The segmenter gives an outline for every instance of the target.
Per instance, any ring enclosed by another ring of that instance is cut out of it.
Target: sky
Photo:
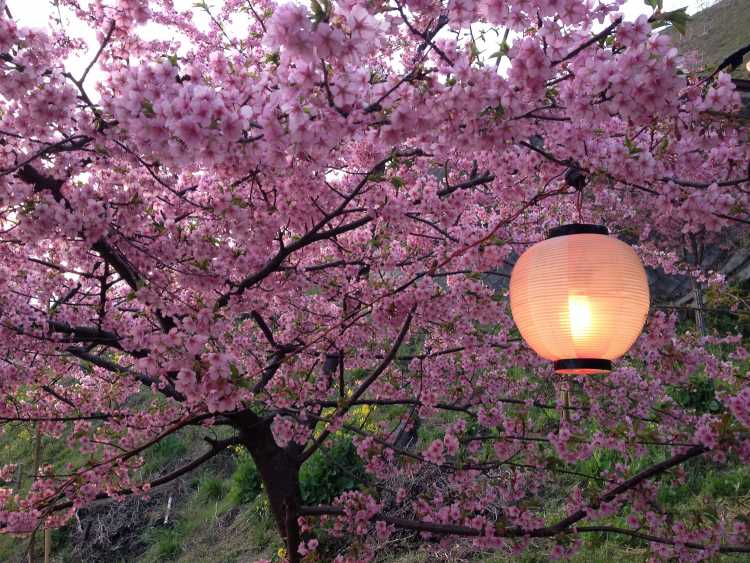
[[[53,9],[50,2],[43,0],[0,0],[0,7],[5,2],[13,14],[15,18],[27,25],[35,25],[42,26]],[[711,4],[718,0],[664,0],[664,12],[688,6],[688,13],[693,14],[701,2]],[[643,0],[627,0],[623,9],[629,19],[633,19],[642,13],[650,13],[650,9],[645,4]],[[189,6],[194,0],[177,0],[177,4],[183,3]],[[208,0],[209,6],[219,4],[221,0]]]
[[[0,0],[0,10],[5,3],[17,21],[25,26],[42,28],[46,27],[48,19],[55,9],[50,0]],[[669,11],[686,7],[689,14],[695,13],[701,4],[709,5],[719,0],[664,0],[663,11]],[[650,14],[653,10],[645,4],[644,0],[627,0],[622,9],[626,20],[634,20],[641,14]],[[75,75],[80,75],[89,61],[83,60],[71,60],[65,65]],[[86,40],[89,45],[96,49],[95,33],[91,30],[81,27],[75,34]],[[175,0],[175,4],[179,7],[191,7],[195,0]],[[207,4],[212,7],[221,4],[221,0],[207,0]],[[90,76],[93,80],[97,80],[97,73],[95,68]],[[195,20],[200,21],[198,16]]]

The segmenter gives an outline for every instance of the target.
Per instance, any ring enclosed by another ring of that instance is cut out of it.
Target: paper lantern
[[[572,224],[552,229],[547,239],[530,247],[516,262],[510,278],[510,301],[513,318],[522,336],[529,346],[543,358],[553,361],[556,372],[564,374],[589,374],[606,373],[611,370],[611,362],[625,354],[641,332],[649,310],[649,290],[645,270],[634,250],[624,242],[609,236],[606,228],[598,225]]]

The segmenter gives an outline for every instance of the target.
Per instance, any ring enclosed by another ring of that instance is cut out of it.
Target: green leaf
[[[399,176],[395,176],[390,178],[390,182],[394,187],[399,188],[403,187],[405,184],[404,180],[400,177]]]
[[[316,24],[324,20],[325,14],[324,10],[320,3],[316,0],[311,0],[311,8],[313,15],[312,19]]]
[[[480,53],[480,52],[475,43],[475,42],[471,41],[473,42],[470,45],[470,62],[473,62],[479,59]]]
[[[687,24],[690,20],[690,16],[686,13],[687,7],[684,7],[677,10],[664,13],[662,19],[672,24],[672,25],[680,34],[685,35],[687,28]]]
[[[277,65],[280,63],[280,53],[278,52],[274,52],[266,55],[265,60],[265,62]]]
[[[707,406],[707,410],[710,412],[715,413],[721,412],[722,408],[722,405],[715,399],[713,399],[708,402]]]
[[[317,0],[311,0],[312,20],[314,24],[328,21],[332,12],[332,5],[330,0],[323,0],[322,3]]]
[[[637,146],[632,140],[626,137],[624,143],[628,151],[630,156],[635,156],[643,150]]]
[[[240,378],[240,373],[237,367],[234,363],[230,363],[229,366],[232,380],[234,381]]]
[[[669,145],[669,138],[665,135],[658,147],[659,152],[662,154],[666,152]]]
[[[154,117],[155,115],[155,111],[154,111],[152,103],[148,100],[143,100],[141,106],[143,114],[146,117]]]
[[[504,41],[500,43],[497,51],[496,51],[489,56],[489,58],[500,59],[508,54],[510,48],[508,42]]]
[[[663,5],[663,0],[645,0],[645,3],[656,10],[659,11],[662,9]]]

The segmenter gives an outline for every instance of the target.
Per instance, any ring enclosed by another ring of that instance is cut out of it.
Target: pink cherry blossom
[[[140,469],[155,443],[185,431],[205,433],[205,459],[242,447],[254,459],[291,562],[322,549],[323,537],[341,538],[337,561],[369,561],[384,544],[418,537],[426,550],[462,548],[520,554],[531,547],[563,560],[585,547],[586,527],[645,541],[652,557],[691,561],[748,548],[747,523],[718,502],[711,521],[685,516],[694,499],[688,494],[674,507],[657,502],[662,491],[683,484],[695,464],[720,474],[750,460],[747,334],[738,334],[749,308],[730,271],[706,257],[744,257],[750,218],[748,128],[735,115],[741,100],[729,73],[707,71],[675,48],[671,34],[652,30],[662,11],[628,20],[618,12],[621,3],[574,0],[319,2],[315,6],[269,0],[211,2],[212,20],[199,5],[147,0],[63,1],[59,8],[75,25],[0,19],[0,431],[31,425],[86,461],[61,469],[46,459],[27,491],[0,487],[0,533],[27,533],[37,527],[60,527],[96,500],[149,494],[153,486]],[[560,223],[605,223],[614,235],[632,244],[654,279],[652,310],[641,337],[608,375],[561,378],[519,338],[508,308],[507,276],[518,255]],[[328,452],[331,439],[352,441],[367,477],[324,506],[303,506],[299,467]],[[659,286],[672,283],[705,300],[703,309],[670,301]],[[3,460],[0,481],[9,482],[17,460]],[[97,41],[90,46],[74,35],[83,26]],[[574,172],[584,179],[580,195],[569,179]]]

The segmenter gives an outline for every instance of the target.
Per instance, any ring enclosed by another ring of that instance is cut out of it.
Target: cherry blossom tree
[[[426,541],[471,542],[476,548],[520,551],[542,540],[555,558],[573,554],[587,535],[609,533],[644,540],[658,557],[692,560],[727,552],[750,552],[749,530],[741,516],[721,512],[711,521],[670,512],[657,501],[660,489],[678,487],[697,458],[715,466],[750,462],[750,391],[741,335],[678,328],[675,312],[654,307],[642,338],[609,376],[559,377],[516,336],[502,280],[516,256],[554,225],[577,221],[602,223],[633,244],[648,266],[691,277],[699,288],[727,292],[721,276],[701,269],[700,249],[746,238],[750,221],[748,130],[736,113],[740,100],[728,75],[693,72],[658,28],[681,16],[660,11],[626,22],[618,0],[312,0],[311,6],[267,0],[237,0],[181,6],[173,0],[59,0],[60,18],[41,30],[23,27],[6,7],[0,25],[0,423],[7,433],[27,422],[86,457],[83,464],[62,470],[43,464],[27,493],[0,488],[0,530],[14,535],[62,525],[94,500],[138,495],[185,474],[231,446],[246,447],[256,464],[290,562],[316,550],[321,533],[348,537],[348,549],[338,560],[367,560],[381,541],[408,528]],[[351,436],[372,480],[368,487],[346,492],[329,506],[305,506],[300,492],[299,469],[335,433]],[[206,429],[207,452],[172,473],[144,483],[137,472],[149,447],[191,426]],[[674,399],[698,370],[714,383],[717,408],[701,412]],[[586,474],[576,464],[606,450],[617,456],[611,470]],[[545,489],[566,486],[563,515],[545,518]],[[90,46],[74,33],[84,27],[95,30],[98,44]],[[73,59],[89,61],[83,72],[69,71]],[[230,428],[223,440],[209,437],[214,427]],[[627,528],[611,525],[611,515],[627,516]],[[15,467],[4,465],[0,477],[8,480]]]

